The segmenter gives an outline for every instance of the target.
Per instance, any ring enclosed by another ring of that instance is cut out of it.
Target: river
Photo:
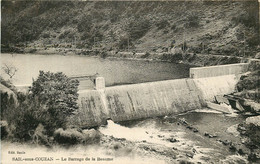
[[[205,164],[212,163],[235,163],[248,163],[246,157],[240,155],[229,145],[241,146],[241,150],[245,148],[240,143],[240,136],[232,129],[245,118],[241,116],[233,117],[206,109],[178,115],[134,121],[115,123],[109,120],[107,125],[98,128],[102,135],[100,143],[92,145],[77,145],[69,147],[55,146],[50,148],[34,145],[2,142],[2,150],[14,150],[26,153],[23,155],[15,155],[23,158],[36,157],[46,157],[54,159],[54,161],[44,161],[44,163],[73,163],[101,163],[118,164],[122,163],[137,164],[158,164],[201,163]],[[3,161],[12,159],[13,155],[3,151]],[[106,161],[97,161],[98,157]],[[230,143],[224,145],[222,141]],[[196,131],[188,127],[196,128]],[[18,161],[12,161],[9,163],[15,163]],[[183,124],[184,121],[188,126]]]
[[[43,147],[35,147],[27,145],[20,145],[7,143],[3,142],[3,149],[7,150],[12,149],[22,151],[26,151],[28,157],[37,152],[39,156],[52,157],[56,159],[56,163],[71,163],[71,161],[63,162],[59,161],[63,157],[80,158],[84,158],[85,161],[87,157],[98,159],[96,158],[100,157],[114,160],[105,162],[100,161],[97,163],[129,163],[185,163],[189,162],[200,163],[247,163],[247,160],[232,149],[232,145],[238,146],[241,145],[241,138],[235,129],[237,124],[241,123],[245,119],[241,116],[231,116],[206,109],[172,116],[168,116],[157,118],[153,118],[135,121],[115,123],[112,121],[108,121],[108,125],[98,128],[103,136],[100,144],[88,146],[78,145],[67,150],[58,146],[51,149]],[[56,72],[59,71],[63,72],[67,75],[90,74],[94,74],[98,72],[101,76],[105,77],[107,86],[122,84],[137,83],[173,79],[188,77],[190,65],[168,63],[152,61],[125,60],[119,59],[104,59],[82,56],[39,55],[25,54],[1,54],[1,67],[4,64],[11,65],[19,69],[12,80],[15,85],[28,85],[32,83],[32,78],[36,78],[40,70]],[[1,73],[5,78],[7,77],[1,69]],[[6,159],[11,155],[5,154]],[[241,149],[245,149],[242,145]]]

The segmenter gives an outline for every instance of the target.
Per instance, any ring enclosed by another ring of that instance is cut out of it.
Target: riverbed
[[[143,120],[126,122],[115,123],[111,121],[105,126],[98,128],[102,135],[101,142],[93,145],[78,145],[67,148],[60,146],[55,146],[52,148],[48,148],[41,146],[33,146],[29,144],[23,144],[3,143],[3,150],[14,150],[23,151],[27,154],[21,155],[15,155],[22,157],[47,157],[52,158],[57,163],[71,163],[73,159],[80,159],[84,161],[90,159],[89,163],[150,163],[154,164],[163,163],[181,163],[185,162],[202,163],[248,163],[246,158],[230,148],[230,145],[240,146],[241,138],[235,131],[229,130],[245,119],[242,116],[232,117],[207,109],[205,109],[178,115],[156,118],[152,118]],[[3,154],[5,160],[10,160],[12,156],[5,151]],[[67,158],[67,161],[61,161],[62,158]],[[51,163],[54,161],[45,161],[45,163]],[[230,142],[225,145],[222,141]],[[75,161],[72,163],[80,163],[80,161]],[[101,160],[97,161],[98,157]],[[15,164],[15,161],[10,162]]]

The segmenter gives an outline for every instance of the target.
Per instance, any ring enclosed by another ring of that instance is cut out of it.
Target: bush
[[[161,57],[161,60],[164,60],[172,62],[177,63],[178,61],[183,59],[182,54],[179,53],[173,54],[164,53]]]
[[[125,37],[121,37],[119,40],[119,41],[118,45],[119,49],[124,49],[128,48],[128,43],[130,47],[131,46],[133,45],[131,41],[132,40],[127,40],[130,38]]]
[[[149,31],[150,27],[150,21],[148,20],[142,20],[138,19],[140,20],[135,20],[131,22],[130,23],[128,27],[128,32],[130,36],[130,39],[134,41],[141,38]]]
[[[189,61],[187,62],[191,62],[195,60],[197,56],[195,55],[197,54],[189,54],[187,53],[183,55],[183,59]]]
[[[51,122],[48,117],[51,117],[46,115],[48,114],[47,109],[44,105],[43,105],[36,99],[34,99],[27,97],[25,102],[20,103],[18,107],[13,109],[12,112],[12,117],[7,120],[10,126],[12,126],[12,127],[11,131],[14,137],[23,141],[27,141],[33,139],[30,133],[34,132],[40,123],[44,123],[44,125],[51,124]]]
[[[1,108],[4,107],[4,113],[4,117],[10,126],[10,130],[13,136],[18,139],[26,141],[31,139],[35,140],[35,136],[37,139],[37,144],[40,137],[42,143],[47,143],[46,135],[51,136],[56,129],[66,127],[67,120],[70,116],[74,114],[78,108],[77,103],[78,95],[77,93],[78,89],[79,81],[70,79],[67,76],[60,72],[58,73],[53,73],[40,71],[40,74],[36,81],[33,82],[32,87],[29,88],[29,92],[25,95],[18,93],[17,97],[19,104],[18,106],[12,106],[12,99],[3,101],[7,103],[1,103]],[[9,95],[3,95],[5,99]]]
[[[77,102],[78,96],[78,92],[77,94],[79,84],[79,80],[73,80],[69,78],[61,72],[57,73],[53,73],[40,71],[40,74],[36,81],[33,82],[32,86],[29,90],[30,94],[30,99],[39,101],[39,106],[43,111],[40,112],[42,115],[44,112],[48,119],[44,124],[48,130],[52,131],[57,128],[64,127],[67,117],[75,113],[78,108]]]
[[[246,136],[250,139],[244,144],[247,144],[245,145],[251,149],[259,148],[260,146],[260,127],[255,125],[251,123],[250,124],[242,123],[238,125],[238,131],[244,136]]]
[[[73,35],[71,33],[71,31],[67,30],[65,31],[61,34],[60,34],[58,38],[61,39],[63,39],[69,36],[69,35]]]
[[[85,138],[83,134],[81,133],[76,129],[72,129],[64,130],[61,128],[57,129],[54,133],[54,140],[58,142],[58,143],[65,144],[65,143],[68,144],[74,144],[83,143],[84,140],[85,142]]]
[[[1,120],[10,120],[10,122],[13,118],[13,116],[16,112],[16,110],[15,110],[17,106],[17,100],[13,94],[10,94],[6,92],[1,92]]]
[[[176,30],[176,25],[174,23],[171,27],[172,30]]]
[[[9,134],[8,123],[5,121],[0,121],[1,133],[1,139],[5,139]]]
[[[103,51],[100,53],[100,57],[105,59],[108,55],[108,53]]]
[[[89,15],[87,16],[86,16],[81,19],[80,20],[77,24],[77,30],[80,32],[88,31],[92,28],[93,24],[92,23],[92,19],[90,15]]]
[[[242,13],[236,17],[232,17],[231,21],[235,24],[240,24],[238,23],[245,25],[247,27],[252,27],[256,26],[256,18],[251,16],[249,13]]]
[[[75,129],[75,128],[63,130],[61,127],[54,132],[54,140],[59,143],[62,144],[79,144],[94,143],[99,142],[100,138],[100,133],[97,131],[93,129],[89,130],[84,130],[82,131],[78,129]]]
[[[260,70],[260,61],[256,60],[251,60],[249,64],[249,71],[255,71]]]
[[[11,81],[6,81],[1,77],[0,76],[0,81],[2,86],[0,91],[0,95],[1,101],[0,99],[1,109],[1,120],[11,120],[13,119],[12,115],[16,112],[15,111],[14,109],[18,106],[20,97],[22,100],[22,96],[21,93],[18,93],[16,88],[9,82]]]
[[[148,58],[150,55],[149,51],[148,53],[147,51],[145,54],[140,57],[143,58]]]
[[[237,84],[236,86],[238,91],[249,90],[253,89],[260,88],[260,78],[259,80],[260,74],[260,70],[256,71],[255,71],[251,73],[247,76],[242,76],[240,80]]]
[[[200,22],[200,20],[196,13],[191,13],[189,16],[188,14],[186,27],[198,27]]]
[[[170,27],[170,23],[166,20],[161,20],[161,21],[156,24],[156,25],[158,29],[158,30],[163,29],[169,27]]]
[[[50,36],[50,34],[49,33],[45,33],[41,36],[44,38],[49,38]]]

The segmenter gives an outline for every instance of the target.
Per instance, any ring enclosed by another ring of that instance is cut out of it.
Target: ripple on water
[[[133,142],[137,146],[141,144],[152,147],[159,149],[157,150],[165,149],[165,152],[171,153],[168,148],[173,149],[178,152],[177,159],[182,159],[186,158],[194,162],[216,162],[238,160],[244,161],[244,157],[236,156],[233,152],[229,151],[229,148],[216,140],[220,139],[229,139],[233,138],[233,142],[237,141],[232,134],[227,133],[226,130],[230,127],[240,122],[244,119],[240,117],[227,117],[221,113],[209,112],[203,113],[196,111],[198,112],[192,112],[177,116],[168,116],[167,119],[161,118],[148,119],[140,121],[134,121],[126,123],[117,124],[110,120],[108,121],[108,125],[99,129],[101,133],[118,138],[124,138],[129,141]],[[182,125],[178,125],[178,119],[184,119],[194,127],[195,127],[200,131],[195,133],[189,129]],[[204,132],[217,134],[217,138],[211,138],[204,136]]]

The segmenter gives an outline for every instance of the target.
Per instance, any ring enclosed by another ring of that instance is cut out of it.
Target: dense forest
[[[222,2],[210,1],[186,2],[182,1],[174,2],[169,1],[145,2],[131,1],[133,2],[120,2],[116,1],[100,2],[72,1],[1,1],[2,16],[1,29],[1,45],[2,49],[13,46],[20,47],[73,47],[81,49],[98,49],[108,51],[114,50],[121,51],[152,52],[160,52],[169,51],[169,48],[176,47],[185,47],[188,52],[207,54],[238,56],[254,56],[259,50],[259,7],[257,1],[220,1]]]

